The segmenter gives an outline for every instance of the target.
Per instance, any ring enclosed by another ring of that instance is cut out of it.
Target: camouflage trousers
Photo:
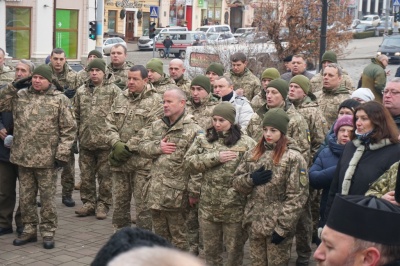
[[[198,206],[198,205],[197,203],[195,207],[190,207],[186,222],[188,233],[188,239],[190,248],[190,252],[197,256],[199,253],[199,248],[202,248],[202,238],[200,233],[199,235],[199,231],[200,225],[199,227]]]
[[[212,222],[208,220],[200,218],[202,238],[203,238],[204,252],[207,265],[219,266],[223,266],[223,260],[222,255],[224,246],[226,247],[227,257],[225,265],[229,266],[238,265],[242,265],[244,249],[243,236],[244,231],[241,222],[237,223],[232,223]]]
[[[187,236],[186,217],[187,214],[185,210],[169,211],[156,210],[152,209],[151,211],[154,230],[155,233],[166,239],[172,243],[176,247],[184,251],[189,251],[189,245],[187,240]]]
[[[40,221],[39,228],[42,236],[54,236],[57,225],[57,213],[55,197],[56,192],[57,170],[56,168],[28,168],[20,166],[18,167],[20,183],[20,192],[19,190],[21,212],[22,216],[22,221],[24,225],[24,232],[30,234],[36,234],[39,221],[37,211],[37,198],[38,190],[40,193],[40,200],[41,204],[40,213]]]
[[[271,242],[271,237],[264,237],[261,235],[253,235],[249,231],[249,245],[250,255],[252,266],[266,266],[264,265],[273,266],[277,266],[288,265],[290,258],[291,247],[293,239],[293,236],[289,236],[284,239],[280,244],[276,245]]]
[[[89,204],[94,208],[101,205],[108,211],[112,204],[112,181],[110,167],[108,161],[109,150],[91,150],[81,149],[79,157],[79,165],[81,173],[81,184],[80,193],[81,199],[84,204]],[[96,196],[96,177],[99,185],[98,192],[98,196]]]
[[[141,170],[129,173],[123,172],[112,171],[112,176],[113,190],[112,190],[114,210],[112,219],[112,223],[115,230],[131,226],[131,205],[132,193],[135,202],[136,216],[136,226],[140,228],[152,231],[152,221],[151,212],[147,207],[142,197],[142,193],[143,187],[148,178],[149,171]]]
[[[18,181],[18,166],[14,164],[7,162],[0,161],[0,228],[11,228],[12,226],[14,209],[16,204],[16,184]],[[20,208],[19,206],[15,214],[15,222],[18,227],[22,226],[22,222],[21,217]]]
[[[75,181],[75,159],[74,154],[72,151],[66,166],[64,166],[61,175],[62,195],[63,196],[71,196],[74,189]]]
[[[296,226],[296,230],[295,234],[296,240],[296,251],[298,256],[296,261],[296,265],[308,265],[309,261],[312,251],[311,245],[312,239],[312,228],[313,230],[311,212],[310,197],[309,197],[303,209],[299,219]]]

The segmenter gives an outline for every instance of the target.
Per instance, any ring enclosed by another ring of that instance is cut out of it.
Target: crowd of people
[[[286,60],[287,71],[281,72],[275,68],[266,68],[259,79],[247,68],[247,56],[239,51],[230,56],[231,69],[227,70],[219,63],[211,62],[203,75],[187,78],[182,60],[172,59],[165,74],[162,60],[153,58],[144,66],[127,61],[127,49],[117,43],[110,51],[111,63],[107,65],[98,51],[89,51],[86,68],[77,73],[67,65],[64,51],[58,47],[52,51],[48,63],[37,66],[27,60],[21,60],[13,67],[4,64],[4,51],[0,50],[0,235],[13,233],[13,214],[18,235],[12,244],[18,246],[37,241],[38,226],[46,249],[54,249],[57,224],[56,196],[57,174],[61,169],[62,202],[67,208],[76,206],[71,194],[75,186],[74,154],[79,154],[81,207],[75,210],[77,217],[94,216],[100,220],[106,219],[113,208],[111,224],[117,235],[135,223],[137,228],[153,232],[174,247],[197,256],[201,253],[207,265],[242,265],[244,245],[248,241],[252,265],[285,265],[289,263],[292,244],[296,241],[297,265],[308,265],[312,256],[312,243],[319,245],[313,257],[321,265],[342,265],[363,259],[366,265],[398,265],[400,261],[400,231],[394,225],[400,215],[400,180],[399,176],[400,146],[400,77],[386,81],[387,56],[377,56],[365,69],[357,88],[345,70],[339,65],[335,52],[327,51],[322,58],[322,70],[315,75],[306,70],[306,59],[299,53]],[[116,265],[132,258],[133,254],[144,259],[150,251],[127,253]],[[370,233],[371,227],[357,226],[368,221],[379,227],[384,223],[386,227]],[[358,246],[343,253],[331,253],[332,250],[346,249],[345,243]],[[96,258],[92,265],[106,265],[103,259]],[[16,203],[16,185],[18,181],[20,201]],[[136,217],[131,217],[131,201],[136,209]],[[37,211],[38,194],[41,206],[39,219]],[[384,212],[378,219],[374,208]],[[350,242],[339,241],[337,237],[348,238]],[[394,234],[391,241],[387,234]]]

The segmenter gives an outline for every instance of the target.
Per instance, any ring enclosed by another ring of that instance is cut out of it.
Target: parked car
[[[364,32],[375,31],[376,27],[370,25],[364,24],[360,24],[356,26],[352,31],[354,33],[359,33]]]
[[[364,16],[363,16],[361,20],[360,19],[361,24],[365,24],[376,27],[377,26],[380,24],[380,20],[381,21],[379,16],[377,15],[366,15]]]
[[[109,30],[108,32],[104,32],[103,37],[106,38],[114,37],[118,37],[122,39],[126,38],[125,37],[125,34],[116,32],[113,30]]]
[[[233,35],[234,35],[235,38],[237,38],[242,35],[245,34],[249,33],[253,33],[257,30],[256,29],[255,27],[248,27],[246,28],[238,28]]]
[[[238,42],[241,43],[267,43],[268,40],[269,42],[269,38],[267,32],[255,32],[251,33],[243,34],[242,36],[238,37]]]
[[[210,44],[234,44],[238,43],[238,41],[233,35],[231,32],[224,32],[220,33],[217,33],[207,34],[207,43]]]
[[[353,29],[359,24],[361,23],[360,19],[355,19],[352,21],[351,28]]]
[[[383,32],[385,30],[386,24],[385,26],[386,22],[386,16],[383,16],[381,19],[380,24],[381,25],[377,26],[378,30]],[[392,16],[388,16],[387,24],[388,28],[388,30],[392,30],[394,25],[393,26],[394,22],[394,17]]]
[[[138,39],[138,44],[137,42],[138,48],[139,50],[152,49],[153,49],[154,40],[153,39],[149,37],[149,29],[145,29],[142,36]],[[171,27],[161,28],[155,28],[155,33],[154,31],[155,37],[156,40],[159,36],[159,33],[163,32],[174,31],[188,31],[188,27],[172,26]]]
[[[377,53],[379,55],[383,54],[388,56],[389,62],[390,63],[395,64],[399,64],[400,62],[400,35],[393,35],[383,39],[382,43],[379,46]]]
[[[115,45],[116,44],[121,44],[126,47],[128,47],[127,46],[126,42],[122,39],[118,37],[114,37],[110,38],[104,39],[103,44],[103,52],[105,55],[109,55],[111,50],[111,47]]]
[[[231,29],[229,25],[224,25],[224,24],[222,25],[214,25],[202,26],[196,29],[196,31],[202,31],[206,33],[207,34],[217,33],[226,32],[230,32],[231,34]]]

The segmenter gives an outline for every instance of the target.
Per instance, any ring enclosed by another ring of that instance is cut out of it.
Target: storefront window
[[[56,10],[56,47],[61,48],[65,51],[66,59],[73,59],[77,58],[78,36],[78,20],[79,10]]]
[[[185,15],[185,8],[186,10],[185,1],[183,0],[171,0],[170,3],[169,21],[169,25],[172,26],[186,26]]]
[[[117,11],[115,10],[109,10],[108,13],[108,22],[107,26],[108,28],[108,32],[114,32],[118,31],[116,29],[116,23]]]
[[[222,19],[222,0],[209,0],[208,3],[208,10],[207,8],[208,14],[208,24],[215,24],[213,25],[220,24],[220,23]]]
[[[30,37],[31,15],[31,8],[26,8],[6,7],[6,52],[14,59],[30,59]]]

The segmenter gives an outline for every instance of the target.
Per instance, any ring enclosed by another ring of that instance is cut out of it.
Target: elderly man
[[[185,70],[183,61],[180,59],[174,59],[170,61],[169,66],[169,73],[170,77],[174,80],[177,86],[184,91],[187,95],[187,97],[190,97],[190,93],[191,93],[190,87],[191,81],[184,76]]]
[[[385,88],[383,91],[383,104],[388,110],[392,116],[399,130],[400,130],[400,78],[396,77],[391,80],[387,83]]]
[[[343,196],[337,195],[333,203],[326,225],[322,231],[321,238],[322,242],[314,253],[314,258],[318,265],[340,266],[345,265],[390,266],[400,265],[400,227],[398,226],[400,222],[400,208],[382,199],[378,199],[374,197],[358,196]]]
[[[5,65],[5,52],[1,47],[0,50],[0,86],[1,86],[13,81],[14,77],[14,71],[12,67],[8,66]]]
[[[126,85],[128,72],[130,67],[134,65],[134,63],[129,61],[126,61],[127,55],[127,49],[124,45],[120,44],[115,44],[112,48],[111,46],[110,54],[111,60],[110,64],[107,65],[107,69],[106,71],[107,73],[111,73],[113,74],[115,79],[115,83],[120,89],[124,89]]]
[[[195,122],[192,116],[185,112],[186,100],[186,96],[184,92],[175,86],[167,89],[163,95],[164,111],[164,117],[152,123],[149,129],[145,130],[143,137],[139,142],[139,153],[143,156],[152,159],[152,166],[149,177],[149,183],[144,190],[144,195],[147,200],[148,207],[151,209],[153,225],[155,233],[165,238],[178,248],[187,251],[189,247],[186,236],[186,214],[189,201],[187,189],[189,177],[184,168],[184,157],[195,137],[202,130]]]
[[[299,54],[292,56],[290,71],[283,74],[281,76],[282,79],[288,82],[292,79],[291,78],[295,76],[300,74],[305,76],[309,79],[311,79],[314,75],[306,70],[307,64],[305,59],[303,55]]]
[[[160,59],[154,58],[147,62],[146,67],[148,74],[149,83],[151,83],[154,87],[158,93],[162,95],[171,85],[175,85],[175,81],[166,74],[164,73],[163,68],[163,63]]]
[[[368,88],[372,91],[375,97],[375,101],[382,103],[382,92],[385,87],[386,83],[386,73],[385,69],[388,64],[388,57],[385,55],[380,55],[372,59],[370,64],[364,68],[363,73],[361,79],[361,87]]]
[[[54,248],[54,236],[57,226],[57,215],[55,198],[57,175],[57,168],[66,164],[69,159],[70,151],[74,141],[76,132],[76,124],[73,116],[68,98],[56,89],[52,84],[52,69],[47,65],[42,65],[34,69],[32,77],[32,86],[25,88],[29,80],[23,79],[16,82],[0,91],[0,111],[12,111],[18,115],[14,117],[14,137],[11,149],[10,162],[18,165],[18,170],[20,189],[20,205],[24,228],[23,233],[14,240],[13,245],[18,246],[37,241],[37,225],[39,224],[40,231],[43,238],[43,248],[48,249]],[[42,207],[40,211],[40,225],[37,213],[36,197],[39,190]]]

